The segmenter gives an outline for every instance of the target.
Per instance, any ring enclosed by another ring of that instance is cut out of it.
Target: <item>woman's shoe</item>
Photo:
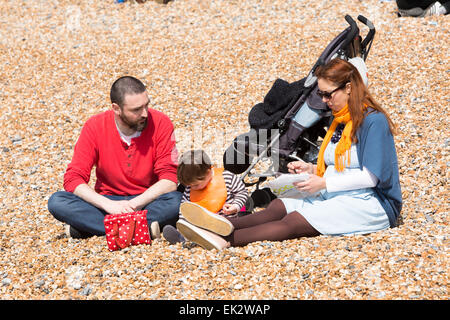
[[[231,222],[227,219],[223,217],[218,214],[211,212],[201,206],[191,202],[183,202],[180,206],[180,211],[183,217],[189,222],[194,225],[199,227],[210,231],[223,236],[227,236],[233,232],[234,228]]]
[[[177,228],[183,236],[187,239],[208,250],[216,249],[219,250],[229,247],[229,243],[224,239],[220,236],[212,232],[205,230],[194,225],[182,219],[179,219],[176,224]]]

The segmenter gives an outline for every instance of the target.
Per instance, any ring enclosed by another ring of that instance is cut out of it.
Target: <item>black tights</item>
[[[314,229],[300,213],[294,212],[287,214],[284,204],[280,199],[274,199],[266,209],[243,217],[228,218],[233,225],[235,229],[231,235],[224,238],[230,242],[231,246],[244,246],[251,242],[260,241],[280,241],[302,237],[312,237],[320,235],[318,231]]]

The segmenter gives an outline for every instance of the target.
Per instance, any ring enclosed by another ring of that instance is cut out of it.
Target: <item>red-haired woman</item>
[[[318,195],[299,199],[285,198],[273,200],[265,210],[243,217],[229,218],[228,235],[223,236],[223,226],[221,226],[222,236],[218,236],[211,221],[215,217],[199,208],[198,214],[202,214],[203,219],[193,221],[189,239],[204,247],[220,249],[230,246],[242,246],[255,241],[279,241],[296,238],[322,235],[342,235],[370,233],[396,226],[402,206],[402,201],[396,151],[393,138],[395,128],[387,113],[375,100],[368,91],[358,71],[353,65],[342,59],[333,59],[325,65],[318,67],[315,73],[318,79],[318,93],[333,111],[334,119],[321,145],[317,165],[300,161],[291,162],[288,166],[290,173],[309,173],[309,180],[293,184],[300,191]]]

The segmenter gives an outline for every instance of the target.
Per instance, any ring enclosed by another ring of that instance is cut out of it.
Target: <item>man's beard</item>
[[[127,117],[122,114],[121,113],[120,117],[123,123],[124,123],[131,129],[137,131],[143,131],[147,125],[147,118],[143,118],[135,122],[130,121]],[[141,121],[144,120],[146,121]]]

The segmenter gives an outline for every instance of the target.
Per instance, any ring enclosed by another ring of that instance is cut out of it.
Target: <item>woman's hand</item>
[[[287,167],[290,174],[291,173],[295,174],[300,173],[305,173],[314,174],[314,165],[310,163],[307,163],[303,161],[294,161],[289,163],[288,163]]]
[[[313,174],[311,174],[309,179],[304,181],[298,182],[293,183],[294,187],[298,190],[302,192],[306,192],[312,194],[313,194],[321,190],[326,188],[326,179]]]

